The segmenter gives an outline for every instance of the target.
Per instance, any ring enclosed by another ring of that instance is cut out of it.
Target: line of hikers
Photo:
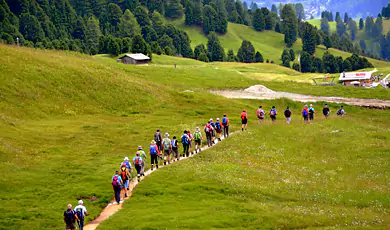
[[[159,166],[158,160],[164,160],[164,165],[169,164],[175,161],[179,161],[181,157],[187,157],[202,150],[201,148],[203,137],[199,127],[196,127],[194,134],[189,130],[184,130],[180,140],[183,147],[183,153],[179,155],[179,142],[176,136],[173,136],[172,140],[169,138],[170,134],[165,132],[164,137],[158,128],[154,134],[149,148],[150,162],[152,172],[155,166],[157,170]],[[117,204],[120,204],[121,198],[121,193],[123,190],[124,197],[127,197],[127,192],[129,189],[129,183],[131,179],[132,164],[136,170],[138,183],[145,174],[144,170],[147,157],[141,145],[138,149],[131,163],[128,157],[125,157],[123,162],[121,163],[118,171],[116,171],[111,181],[115,195],[115,200]],[[221,141],[222,131],[225,138],[229,136],[229,120],[225,113],[221,121],[217,117],[215,124],[212,118],[211,118],[204,127],[204,131],[206,136],[207,144],[209,147],[215,144],[215,139]],[[194,152],[190,152],[190,148],[191,150],[194,144]]]
[[[309,107],[306,103],[303,108],[302,111],[302,116],[304,123],[308,123],[314,121],[314,118],[315,110],[312,104],[311,103]],[[247,129],[248,118],[248,115],[245,108],[241,114],[241,118],[242,130],[243,131]],[[259,122],[261,122],[266,118],[266,114],[261,105],[260,105],[258,109],[256,111],[256,115],[259,120]],[[292,112],[289,107],[288,105],[286,109],[284,112],[285,119],[287,124],[291,124],[292,118]],[[274,122],[275,122],[278,114],[276,109],[274,105],[272,107],[268,114],[273,123]],[[329,108],[328,104],[325,104],[323,110],[323,114],[327,120],[331,113],[331,111]],[[343,106],[342,107],[341,105],[336,114],[339,116],[343,117],[346,113]]]

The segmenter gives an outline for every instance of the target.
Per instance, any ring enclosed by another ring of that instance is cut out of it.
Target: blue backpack
[[[181,138],[182,140],[182,144],[189,144],[188,141],[188,135],[187,134],[183,134]]]
[[[177,146],[176,141],[177,143],[176,139],[175,139],[171,141],[172,148],[177,148]]]
[[[216,122],[215,125],[217,130],[220,130],[221,129],[221,125],[220,122]]]
[[[224,118],[223,116],[222,123],[225,127],[227,124],[227,118],[225,117]]]
[[[304,109],[302,112],[302,114],[304,117],[308,116],[308,114],[307,110]]]
[[[153,155],[157,154],[157,152],[155,148],[155,145],[151,145],[150,148],[150,154]]]

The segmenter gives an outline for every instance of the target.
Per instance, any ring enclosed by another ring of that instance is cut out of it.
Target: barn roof
[[[120,58],[121,59],[126,58],[124,57],[128,57],[132,59],[140,61],[143,60],[149,60],[151,59],[147,56],[141,53],[138,53],[134,54],[127,54]]]
[[[373,73],[377,72],[376,68],[375,70],[366,72],[353,72],[341,73],[339,79],[339,81],[347,81],[364,80],[369,80],[371,77]]]

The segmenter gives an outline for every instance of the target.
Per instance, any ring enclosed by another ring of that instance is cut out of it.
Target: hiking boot
[[[159,168],[157,164],[156,167],[157,170]]]
[[[125,192],[125,196],[123,197],[127,197],[127,192]]]
[[[166,165],[166,161],[164,161],[164,165]]]
[[[170,164],[170,161],[168,161],[168,164]]]

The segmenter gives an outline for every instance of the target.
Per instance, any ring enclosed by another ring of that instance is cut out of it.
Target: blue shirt
[[[122,180],[120,175],[116,175],[116,174],[112,177],[112,181],[114,180],[114,176],[115,177],[119,178],[117,179],[120,184],[122,183]]]

